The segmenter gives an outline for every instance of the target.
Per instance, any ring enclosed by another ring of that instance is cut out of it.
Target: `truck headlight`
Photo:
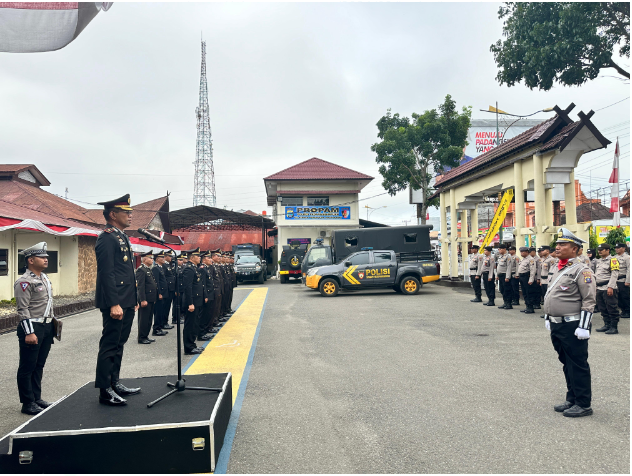
[[[313,268],[308,271],[307,276],[312,276],[316,274],[317,270],[316,268]]]
[[[256,270],[260,270],[261,268],[261,267],[258,263],[255,267]]]

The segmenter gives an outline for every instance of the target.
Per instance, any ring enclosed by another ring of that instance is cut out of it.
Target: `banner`
[[[346,220],[350,219],[350,207],[328,206],[298,207],[300,206],[285,206],[285,220],[308,219],[339,219]]]
[[[499,231],[502,224],[506,216],[508,209],[513,197],[513,189],[508,189],[504,194],[500,202],[483,242],[480,247],[479,253],[484,253],[484,248],[490,244],[495,236]]]
[[[607,236],[610,231],[617,228],[616,226],[601,226],[597,225],[599,226],[595,226],[595,232],[598,244],[604,243]],[[619,228],[622,228],[625,232],[626,235],[629,239],[630,233],[630,226],[623,226]]]

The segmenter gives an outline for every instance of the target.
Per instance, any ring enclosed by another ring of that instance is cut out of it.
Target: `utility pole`
[[[206,43],[202,40],[201,45],[202,54],[201,63],[201,73],[199,93],[199,104],[196,109],[197,127],[196,155],[195,166],[194,187],[193,206],[204,205],[216,207],[216,193],[214,176],[213,153],[212,140],[209,114],[208,95],[206,71]]]

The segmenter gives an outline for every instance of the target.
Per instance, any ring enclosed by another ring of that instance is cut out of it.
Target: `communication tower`
[[[201,45],[202,54],[200,86],[199,91],[199,104],[196,109],[197,127],[196,156],[195,165],[194,188],[193,206],[201,205],[216,206],[216,193],[214,175],[212,139],[209,114],[207,80],[206,73],[206,42],[202,40]]]

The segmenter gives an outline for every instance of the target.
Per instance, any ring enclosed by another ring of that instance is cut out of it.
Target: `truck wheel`
[[[413,295],[418,293],[420,289],[420,283],[416,278],[411,276],[406,276],[408,277],[403,278],[400,284],[400,289],[403,294],[408,295]]]
[[[259,284],[263,284],[264,280],[263,276],[263,272],[258,276],[257,283]]]
[[[327,297],[333,297],[337,295],[339,291],[339,286],[337,282],[333,279],[329,278],[322,281],[319,286],[319,291],[322,296]]]
[[[287,276],[285,275],[281,275],[280,278],[280,283],[283,284],[287,283]]]

